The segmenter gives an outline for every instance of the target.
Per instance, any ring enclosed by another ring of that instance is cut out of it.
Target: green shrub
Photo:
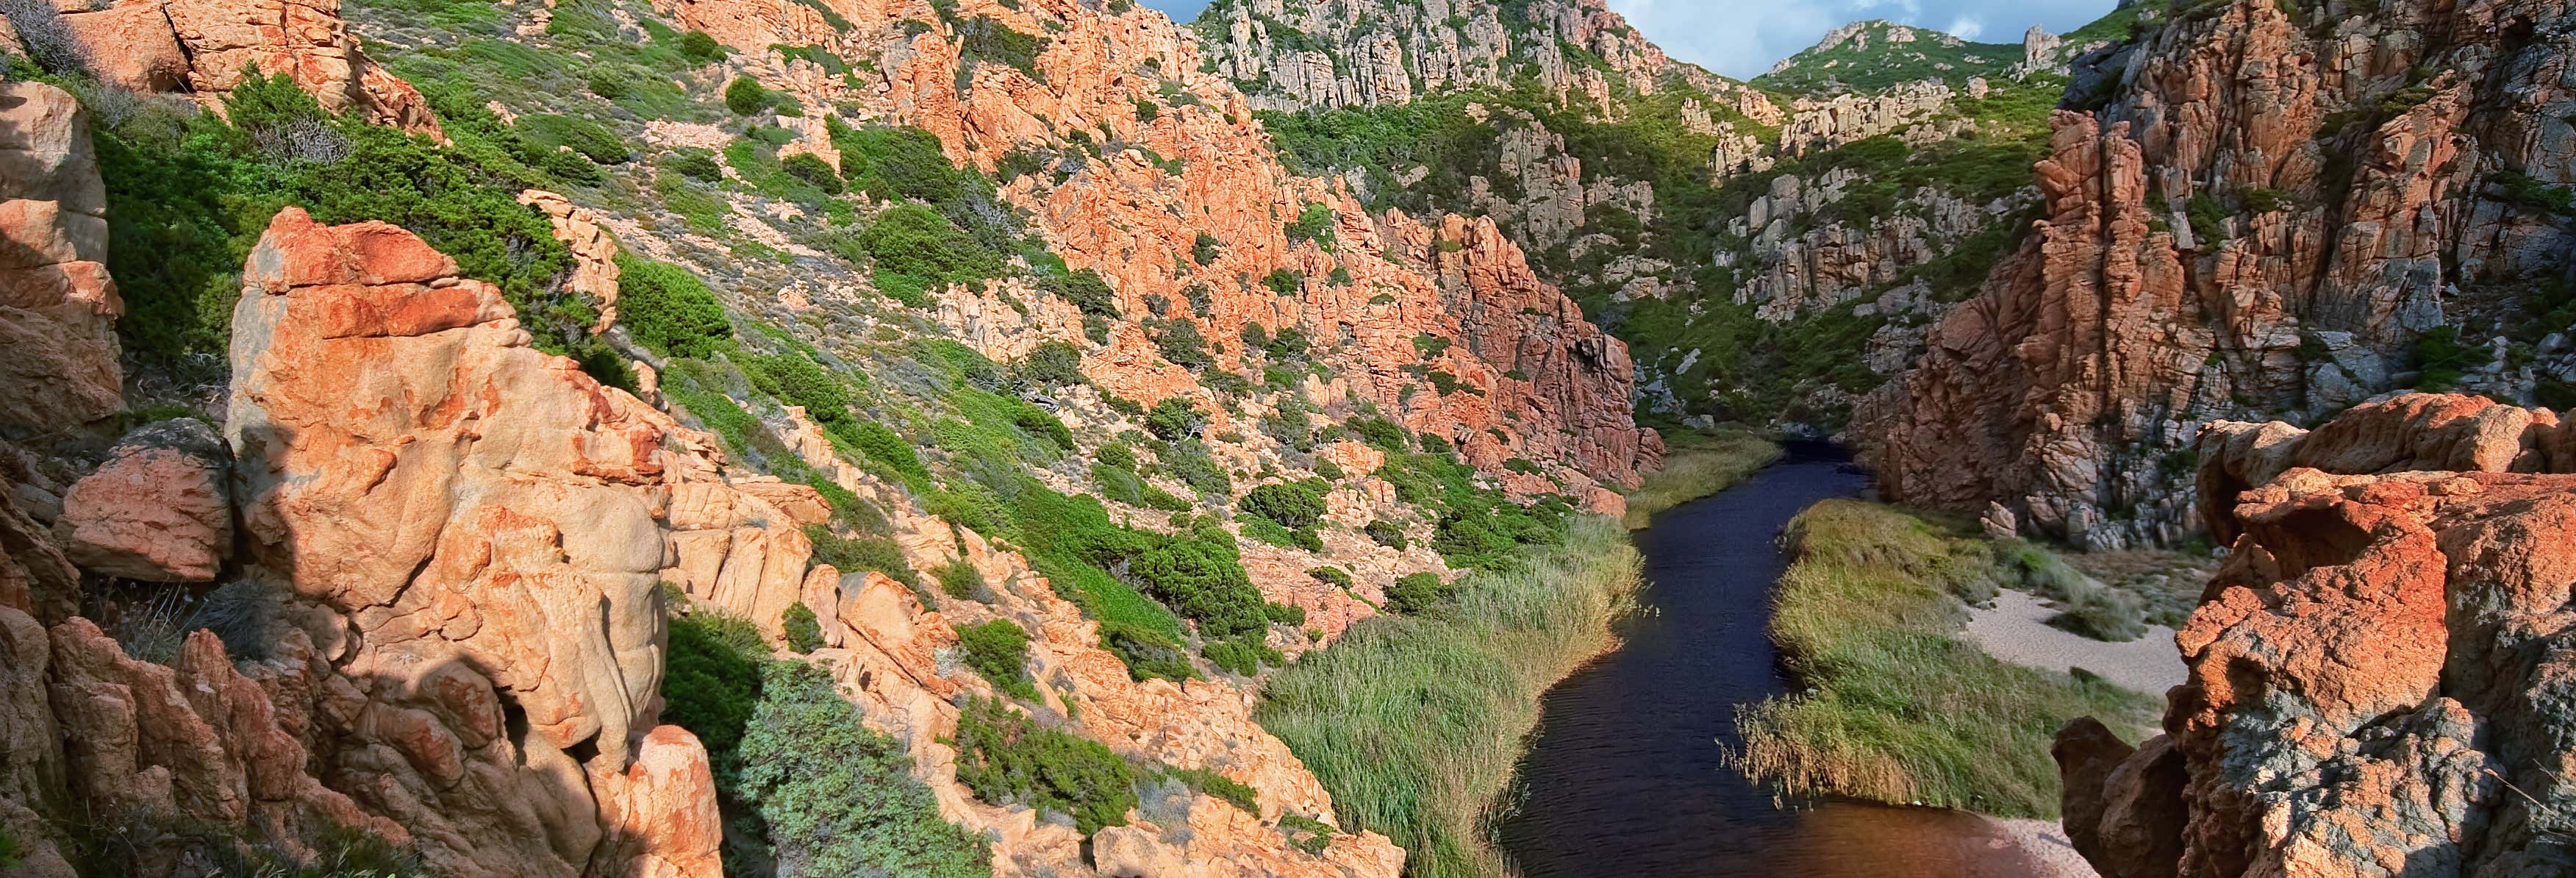
[[[604,165],[624,163],[631,158],[631,152],[625,140],[593,120],[581,117],[553,114],[534,114],[520,117],[515,124],[529,142],[546,149],[567,148],[593,162]]]
[[[943,592],[954,598],[976,600],[984,599],[988,586],[981,573],[975,566],[961,557],[933,572],[941,585]]]
[[[842,696],[825,670],[802,662],[773,663],[765,674],[763,694],[742,745],[741,795],[765,822],[780,875],[895,875],[955,878],[990,875],[990,852],[985,838],[943,821],[933,792],[912,774],[901,742],[867,728],[858,709]]]
[[[639,344],[666,356],[705,358],[732,347],[731,326],[722,304],[694,274],[681,267],[622,253],[616,259],[619,269],[619,321]]]
[[[813,610],[800,601],[793,603],[782,613],[781,624],[785,639],[790,649],[799,654],[808,654],[825,645],[818,618]]]
[[[1094,481],[1099,484],[1101,496],[1106,499],[1142,507],[1174,512],[1187,512],[1195,507],[1192,503],[1154,486],[1147,482],[1132,469],[1132,455],[1130,455],[1131,466],[1117,466],[1105,460],[1096,461],[1091,471]]]
[[[1166,360],[1174,364],[1193,371],[1205,370],[1215,365],[1215,359],[1208,349],[1208,343],[1195,321],[1187,319],[1149,321],[1153,329],[1151,337]]]
[[[1206,415],[1184,397],[1167,397],[1154,405],[1146,415],[1145,422],[1148,432],[1164,440],[1175,440],[1196,435],[1206,425]]]
[[[988,681],[1009,694],[1022,699],[1037,700],[1039,695],[1027,670],[1029,634],[1019,624],[1006,619],[995,619],[976,625],[955,627],[965,662]]]
[[[765,639],[749,620],[705,611],[670,619],[661,694],[664,701],[662,719],[695,733],[717,765],[729,767],[762,695],[762,666],[770,653]]]
[[[1451,588],[1438,574],[1425,571],[1406,575],[1386,589],[1387,609],[1396,613],[1415,614],[1427,610],[1451,594]]]
[[[1167,769],[1170,776],[1180,781],[1190,789],[1216,797],[1251,815],[1259,816],[1258,793],[1251,787],[1208,769],[1174,769]]]
[[[1084,269],[1079,271],[1051,273],[1042,276],[1039,281],[1040,288],[1054,294],[1072,304],[1086,316],[1109,318],[1120,316],[1114,293],[1103,278],[1094,269]]]
[[[1240,519],[1238,523],[1243,535],[1265,543],[1321,553],[1324,549],[1319,536],[1311,529],[1291,529],[1266,518],[1255,516],[1247,516]]]
[[[927,469],[921,462],[912,444],[881,424],[871,421],[857,421],[852,429],[851,442],[872,460],[884,465],[899,475],[917,480],[927,480],[929,476]]]
[[[679,46],[680,55],[695,63],[702,65],[722,60],[730,54],[730,50],[706,33],[692,30],[681,36]]]
[[[704,182],[718,182],[724,178],[722,166],[716,160],[712,154],[704,150],[692,148],[676,151],[665,160],[664,167],[675,173]]]
[[[1212,664],[1229,673],[1244,676],[1257,675],[1264,664],[1277,665],[1284,663],[1284,657],[1276,650],[1266,645],[1264,632],[1249,632],[1211,642],[1202,650]]]
[[[2439,326],[2426,331],[2417,338],[2410,355],[2410,367],[2419,373],[2416,389],[2431,392],[2441,392],[2455,387],[2465,372],[2482,364],[2486,358],[2478,347],[2461,342],[2457,326]]]
[[[917,585],[917,574],[909,566],[900,547],[891,537],[869,536],[846,538],[836,535],[827,524],[808,524],[804,529],[814,548],[812,558],[815,563],[827,564],[844,573],[875,571],[906,585]]]
[[[1134,769],[1106,745],[1055,729],[1045,728],[1001,702],[975,698],[966,705],[959,718],[954,738],[958,779],[987,802],[1023,802],[1036,809],[1071,815],[1079,831],[1088,836],[1106,826],[1125,825],[1127,812],[1136,804]]]
[[[1221,255],[1221,241],[1207,232],[1198,232],[1193,244],[1191,253],[1193,261],[1197,264],[1203,266],[1211,264]]]
[[[984,16],[954,22],[960,44],[960,63],[958,89],[963,92],[973,67],[982,62],[1000,63],[1021,71],[1033,80],[1044,81],[1036,65],[1036,58],[1046,48],[1047,40],[1020,32],[995,19]]]
[[[815,155],[808,153],[800,153],[780,159],[780,166],[784,172],[813,186],[828,195],[841,195],[845,190],[845,184],[838,172],[831,165]]]
[[[880,272],[906,276],[928,285],[942,285],[998,276],[1004,271],[999,257],[937,212],[923,206],[907,204],[888,209],[856,237],[857,243],[871,258]]]
[[[747,76],[737,76],[722,93],[727,108],[736,115],[749,116],[770,108],[773,101],[773,95],[757,81]]]
[[[1030,352],[1020,366],[1019,373],[1022,378],[1034,384],[1049,387],[1061,387],[1086,383],[1088,379],[1080,370],[1081,354],[1071,343],[1057,340],[1042,343]]]
[[[1324,495],[1329,486],[1317,479],[1297,482],[1282,482],[1257,486],[1241,499],[1239,508],[1244,512],[1264,517],[1287,528],[1300,529],[1314,526],[1327,510]]]
[[[1293,296],[1298,294],[1303,278],[1291,269],[1281,268],[1275,270],[1265,277],[1263,281],[1264,285],[1276,294],[1283,296]]]
[[[1354,583],[1352,577],[1345,571],[1337,567],[1325,566],[1308,570],[1306,574],[1320,581],[1345,589],[1351,589]]]
[[[1304,206],[1297,218],[1285,227],[1285,234],[1292,244],[1305,241],[1315,241],[1326,250],[1331,250],[1335,242],[1334,224],[1336,217],[1330,205],[1319,202]]]
[[[1105,623],[1101,627],[1102,647],[1120,658],[1128,667],[1135,680],[1165,679],[1177,682],[1197,678],[1197,674],[1186,652],[1176,644],[1160,635],[1130,626]]]
[[[905,126],[873,126],[861,128],[842,127],[836,120],[829,123],[833,145],[841,154],[840,169],[850,186],[880,200],[916,199],[933,205],[989,190],[989,185],[979,174],[956,167],[946,157],[936,136],[920,128]]]
[[[1363,533],[1379,545],[1399,551],[1404,551],[1409,544],[1402,528],[1386,520],[1373,520],[1363,527]]]

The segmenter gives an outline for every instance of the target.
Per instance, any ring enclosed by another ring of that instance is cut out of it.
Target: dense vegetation
[[[1792,520],[1786,535],[1795,560],[1780,582],[1771,629],[1787,671],[1801,692],[1740,708],[1739,726],[1745,745],[1729,757],[1749,775],[1794,796],[1831,795],[1969,809],[2004,816],[2054,817],[2059,806],[2057,769],[2048,751],[2056,731],[2067,719],[2087,715],[2141,729],[2151,720],[2153,701],[2084,673],[2045,672],[2005,663],[1956,638],[1967,613],[1961,599],[1991,594],[2000,575],[1994,550],[1978,539],[1887,507],[1849,500],[1827,500]]]

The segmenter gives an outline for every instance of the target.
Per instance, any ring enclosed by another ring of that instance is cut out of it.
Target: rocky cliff
[[[969,859],[997,874],[1394,875],[1406,853],[1373,831],[1340,828],[1332,796],[1251,714],[1258,680],[1357,622],[1558,537],[1578,509],[1615,513],[1662,443],[1631,418],[1635,367],[1489,218],[1368,208],[1339,182],[1291,173],[1277,160],[1251,102],[1155,13],[1087,3],[683,2],[416,11],[391,5],[121,4],[13,17],[26,166],[0,168],[29,221],[0,232],[49,254],[18,269],[73,278],[9,305],[66,355],[19,365],[92,392],[30,397],[0,437],[0,826],[27,866],[157,875],[383,860],[449,874],[704,875],[766,858],[943,870]],[[819,667],[845,714],[832,739],[886,748],[874,762],[833,754],[880,803],[777,812],[732,710],[780,709],[743,678]],[[960,853],[885,866],[854,830],[802,834],[817,818]],[[1106,775],[998,787],[994,765],[1068,758]],[[122,327],[102,265],[108,237],[132,305]]]
[[[2255,414],[2311,420],[2394,388],[2463,386],[2526,402],[2557,387],[2563,340],[2527,318],[2554,308],[2566,256],[2567,98],[2557,86],[2571,46],[2567,10],[2556,3],[2398,3],[2320,8],[2236,3],[2204,5],[2120,52],[2090,56],[2103,107],[2057,114],[2050,157],[2038,166],[2046,216],[1975,298],[1944,317],[1920,366],[1873,397],[1855,433],[1892,496],[1927,505],[1984,510],[1998,526],[2099,547],[2179,539],[2194,527],[2188,457],[2199,422]]]
[[[2570,749],[2564,691],[2565,528],[2576,519],[2576,447],[2555,415],[2469,396],[2415,394],[2355,407],[2310,432],[2284,423],[2215,422],[2200,433],[2198,486],[2209,529],[2234,549],[2177,639],[2192,677],[2169,694],[2163,734],[2133,749],[2088,719],[2068,725],[2055,750],[2066,779],[2065,825],[2076,846],[2105,876],[2404,875],[2556,875],[2576,869],[2565,843]]]

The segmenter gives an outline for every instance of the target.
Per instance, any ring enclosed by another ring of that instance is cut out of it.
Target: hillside
[[[25,751],[0,787],[10,857],[148,874],[185,860],[262,864],[389,847],[442,874],[710,873],[779,861],[938,874],[1086,874],[1175,859],[1261,874],[1393,875],[1405,854],[1375,832],[1339,830],[1331,796],[1248,711],[1259,678],[1374,614],[1436,612],[1446,594],[1558,543],[1585,513],[1613,514],[1662,445],[1632,421],[1629,358],[1481,218],[1372,213],[1330,182],[1284,170],[1248,104],[1159,13],[1065,2],[572,2],[515,8],[415,0],[353,3],[290,33],[199,25],[261,12],[210,1],[160,3],[140,26],[74,14],[16,17],[9,128],[49,165],[6,170],[8,184],[66,205],[11,228],[12,241],[76,240],[57,272],[82,282],[8,329],[53,338],[18,367],[30,385],[5,407],[16,497],[3,621],[23,659],[0,690]],[[146,693],[149,718],[91,696],[46,698],[100,680]],[[98,823],[67,836],[38,823],[70,807]],[[177,784],[179,810],[154,806],[153,784]]]
[[[1818,44],[1781,61],[1751,83],[1756,86],[1790,94],[1819,95],[1843,92],[1877,92],[1906,82],[1937,81],[1963,88],[1970,78],[2002,77],[2023,60],[2022,46],[1972,42],[1941,32],[1876,20],[1851,23],[1828,33]]]

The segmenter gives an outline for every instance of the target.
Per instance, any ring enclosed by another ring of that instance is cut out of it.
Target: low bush
[[[793,603],[782,613],[781,624],[784,637],[790,649],[799,654],[808,654],[825,645],[818,618],[813,610],[800,601]]]
[[[867,728],[858,709],[840,694],[826,670],[803,662],[776,662],[764,674],[763,693],[741,746],[740,796],[763,818],[780,875],[895,875],[958,878],[991,874],[989,844],[983,837],[942,820],[933,792],[910,773],[911,764],[900,741]]]
[[[1183,769],[1171,768],[1166,772],[1190,789],[1216,797],[1233,805],[1247,814],[1259,816],[1258,793],[1250,786],[1208,769]]]
[[[840,537],[828,525],[818,523],[805,526],[805,532],[814,548],[812,558],[815,563],[827,564],[844,573],[874,571],[908,585],[917,585],[917,576],[904,557],[901,548],[891,537],[882,536]]]
[[[1197,435],[1204,428],[1207,416],[1187,399],[1182,397],[1168,397],[1154,404],[1145,417],[1147,431],[1164,440],[1176,440]]]
[[[1038,810],[1069,815],[1085,836],[1105,827],[1126,824],[1126,814],[1137,803],[1134,768],[1104,744],[1043,726],[1001,702],[975,698],[961,712],[954,736],[958,780],[987,802],[1022,802]]]
[[[687,729],[697,736],[720,771],[731,769],[734,755],[762,695],[762,667],[770,653],[765,639],[749,620],[704,610],[670,619],[661,690],[664,720]]]
[[[631,151],[625,140],[593,120],[581,117],[555,114],[532,114],[518,118],[515,124],[529,142],[548,149],[562,148],[569,149],[595,163],[606,165],[623,163],[631,159]]]
[[[1029,634],[1019,624],[1006,619],[995,619],[980,624],[955,627],[964,661],[980,675],[1003,691],[1021,699],[1037,700],[1039,695],[1027,670]]]
[[[811,153],[798,153],[780,159],[780,166],[782,171],[813,186],[828,195],[840,195],[846,190],[842,176],[828,163]]]
[[[989,586],[978,569],[965,558],[961,557],[933,572],[943,592],[951,597],[966,600],[990,600]]]
[[[1403,576],[1385,590],[1388,611],[1406,614],[1416,614],[1426,611],[1450,595],[1452,587],[1436,573],[1424,571]]]
[[[724,102],[727,108],[736,115],[749,116],[770,108],[774,99],[771,92],[750,76],[738,76],[728,84],[723,93]]]
[[[1264,517],[1286,528],[1299,529],[1311,527],[1320,521],[1326,510],[1325,493],[1330,487],[1319,478],[1304,481],[1271,483],[1255,487],[1240,500],[1238,508],[1243,512]]]
[[[678,266],[621,253],[616,260],[619,270],[619,322],[639,344],[666,356],[705,358],[732,347],[732,328],[723,306],[696,275]]]

